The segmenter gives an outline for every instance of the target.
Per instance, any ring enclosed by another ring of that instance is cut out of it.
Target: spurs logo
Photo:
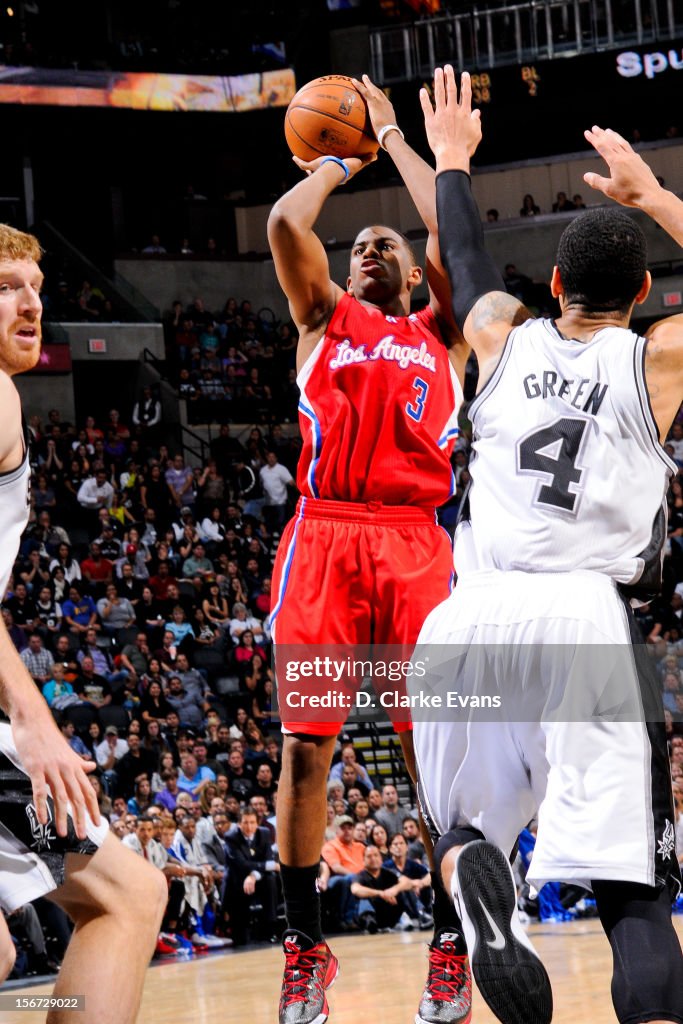
[[[47,810],[48,819],[46,824],[44,825],[39,822],[35,806],[31,803],[25,808],[29,823],[33,840],[31,844],[32,848],[39,852],[50,848],[51,843],[57,838],[52,829],[53,820],[51,807],[48,803]]]
[[[675,847],[675,834],[673,824],[667,819],[661,840],[658,841],[658,853],[663,859],[668,860],[672,857]]]

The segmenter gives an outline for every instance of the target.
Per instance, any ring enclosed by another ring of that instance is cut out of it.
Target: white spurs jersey
[[[28,522],[30,506],[30,483],[31,473],[27,432],[24,425],[23,433],[24,441],[24,457],[17,469],[4,473],[0,473],[0,599],[4,595],[18,551],[21,536]]]
[[[470,526],[455,543],[457,570],[459,541],[463,543],[463,568],[556,572],[587,570],[603,573],[620,583],[659,590],[663,541],[666,536],[666,494],[670,478],[678,469],[660,446],[644,380],[645,339],[626,329],[609,327],[599,330],[588,343],[562,337],[551,319],[534,319],[512,330],[495,372],[470,407],[474,455],[471,463]]]

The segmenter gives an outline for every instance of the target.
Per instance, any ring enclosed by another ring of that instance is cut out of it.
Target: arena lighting
[[[14,15],[14,11],[12,7],[7,7],[6,12],[9,17],[13,17]]]

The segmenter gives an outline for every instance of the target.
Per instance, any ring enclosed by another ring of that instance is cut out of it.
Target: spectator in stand
[[[158,398],[154,396],[151,386],[144,385],[141,398],[134,405],[132,416],[132,423],[143,430],[148,430],[161,422],[161,404]]]
[[[487,223],[494,223],[498,222],[500,216],[499,211],[495,208],[491,208],[486,211],[486,219]]]
[[[127,598],[120,595],[115,584],[109,583],[106,588],[106,596],[97,601],[97,610],[102,622],[103,631],[108,635],[116,637],[121,630],[129,628],[135,624],[135,610]]]
[[[165,630],[173,635],[174,639],[174,643],[179,650],[183,644],[194,638],[194,633],[191,624],[186,621],[185,612],[184,608],[179,604],[173,606],[172,619],[165,624]]]
[[[388,844],[388,834],[385,826],[376,821],[371,830],[368,842],[377,847],[380,851],[384,859],[389,856]]]
[[[192,507],[196,499],[196,495],[193,470],[185,465],[183,455],[178,452],[174,457],[172,466],[167,469],[164,476],[172,502],[178,509],[185,507]]]
[[[233,617],[230,621],[229,626],[229,632],[234,644],[238,645],[240,640],[246,632],[250,632],[253,637],[262,636],[263,630],[261,622],[252,615],[250,615],[245,604],[241,602],[236,602],[233,606]]]
[[[193,546],[192,555],[185,560],[182,567],[183,578],[188,579],[198,575],[204,578],[215,575],[215,570],[213,564],[206,556],[204,545],[200,541]]]
[[[420,837],[419,827],[417,821],[410,814],[404,817],[402,825],[402,831],[407,843],[407,856],[412,859],[424,863],[426,859],[426,849]]]
[[[64,616],[64,624],[75,638],[83,637],[90,629],[100,632],[101,626],[97,620],[97,609],[90,595],[82,595],[80,588],[72,584],[69,589],[69,598],[63,602],[62,609]]]
[[[165,808],[172,813],[176,809],[177,799],[181,791],[178,785],[178,780],[179,774],[177,769],[173,768],[168,768],[161,772],[161,780],[165,786],[155,794],[155,802],[160,804]]]
[[[128,751],[128,743],[119,737],[117,728],[111,724],[105,728],[103,741],[95,747],[95,759],[101,773],[106,792],[110,795],[116,787],[117,777],[115,769],[118,762]]]
[[[404,913],[408,914],[409,905],[404,896],[411,890],[411,883],[408,878],[402,877],[396,878],[395,874],[382,866],[382,859],[376,847],[363,847],[363,865],[350,887],[354,902],[358,900],[357,907],[359,925],[365,931],[372,933],[382,930],[389,930],[396,927]]]
[[[74,723],[65,719],[60,723],[60,729],[66,741],[78,756],[87,761],[92,761],[92,755],[81,739],[77,736]]]
[[[53,666],[51,678],[43,685],[42,690],[43,696],[50,707],[59,710],[66,706],[79,702],[72,685],[64,679],[64,668],[61,663],[55,662]]]
[[[579,210],[586,209],[586,205],[581,194],[578,193],[573,196],[572,201],[574,205],[575,209]]]
[[[264,930],[268,937],[276,941],[277,899],[276,875],[280,868],[275,859],[267,832],[259,828],[257,817],[253,810],[246,808],[240,813],[238,829],[227,834],[225,839],[228,858],[228,870],[224,900],[224,907],[230,915],[234,945],[244,945],[248,937],[249,905],[255,896],[263,907]]]
[[[22,582],[17,582],[14,587],[14,593],[5,603],[6,609],[11,613],[14,626],[21,630],[27,639],[35,629],[37,615],[35,603],[28,593],[26,585]],[[11,590],[11,580],[7,590]]]
[[[122,668],[129,672],[131,679],[138,681],[147,671],[151,655],[146,632],[140,631],[137,635],[134,643],[126,644],[123,648],[120,658]]]
[[[540,207],[536,204],[533,195],[526,193],[523,198],[523,203],[519,213],[520,217],[525,217],[540,215]]]
[[[68,544],[63,543],[58,546],[56,557],[50,563],[49,568],[51,575],[59,567],[63,568],[64,578],[69,584],[75,581],[81,581],[81,570],[78,561],[72,556],[71,549]]]
[[[353,819],[347,815],[342,815],[336,819],[337,834],[335,839],[328,841],[323,845],[321,855],[328,867],[330,872],[326,887],[329,892],[334,893],[337,899],[337,908],[342,930],[353,930],[357,907],[351,888],[357,874],[363,870],[365,846],[353,839]]]
[[[34,680],[41,688],[52,679],[54,666],[54,662],[52,654],[44,648],[41,636],[37,633],[33,633],[28,640],[28,646],[20,655],[22,661]]]
[[[552,206],[552,212],[566,212],[575,210],[575,204],[569,199],[564,191],[558,191],[556,199]]]
[[[389,845],[389,856],[382,865],[399,877],[405,877],[411,882],[411,889],[406,892],[406,900],[409,904],[408,912],[411,920],[416,921],[420,928],[432,928],[433,920],[429,912],[432,904],[431,873],[419,862],[408,857],[408,845],[403,835],[399,833],[391,837]]]
[[[235,651],[235,658],[241,670],[245,674],[249,671],[252,658],[257,654],[265,661],[266,656],[264,648],[260,645],[256,645],[253,632],[250,630],[245,630],[240,637],[238,645]]]
[[[164,695],[161,682],[155,680],[151,680],[144,695],[142,696],[139,707],[139,715],[143,722],[148,723],[155,722],[162,726],[166,724],[167,716],[172,707]]]
[[[89,704],[96,709],[109,705],[112,701],[112,688],[105,677],[96,673],[93,660],[90,656],[84,656],[81,662],[81,671],[74,684],[77,695],[82,702]]]
[[[92,519],[97,520],[96,514],[100,508],[107,509],[111,506],[114,493],[114,488],[108,480],[105,468],[101,463],[93,465],[94,475],[86,478],[81,485],[78,491],[77,498],[78,502],[82,508],[93,514]]]
[[[246,763],[240,748],[234,747],[230,751],[226,772],[229,780],[230,792],[241,801],[248,802],[253,792],[254,780],[253,769]]]
[[[141,746],[140,734],[131,728],[127,735],[128,750],[115,764],[116,775],[118,780],[116,790],[127,798],[132,795],[136,779],[142,775],[146,775],[150,780],[156,767],[154,756]]]
[[[353,767],[355,779],[359,781],[366,787],[368,791],[374,787],[366,768],[358,762],[356,752],[352,742],[346,742],[342,744],[340,759],[338,762],[332,765],[329,775],[329,779],[341,779],[343,768],[348,765]]]
[[[404,818],[410,809],[399,807],[398,793],[396,787],[392,784],[386,784],[382,789],[382,805],[380,809],[373,811],[374,819],[385,828],[388,836],[401,832]]]
[[[142,253],[148,255],[167,255],[167,249],[161,244],[161,240],[159,234],[152,234],[149,244],[142,249]]]
[[[166,696],[169,704],[178,714],[181,726],[197,729],[201,729],[204,719],[204,702],[202,698],[198,698],[195,693],[189,693],[185,691],[181,679],[176,673],[169,677],[168,690]]]
[[[51,646],[53,640],[60,632],[63,615],[61,605],[55,600],[51,586],[45,585],[40,588],[37,602],[35,603],[36,617],[35,621],[39,619],[40,625],[36,625],[37,630],[44,640]]]
[[[128,811],[133,814],[139,819],[141,815],[147,812],[152,803],[152,797],[150,780],[146,776],[135,781],[134,794],[127,802]]]
[[[258,763],[252,792],[252,796],[263,797],[272,811],[273,807],[273,797],[277,789],[277,782],[274,781],[270,766],[264,763]]]
[[[288,487],[296,488],[293,477],[285,467],[278,462],[277,454],[271,451],[266,454],[266,464],[260,470],[260,479],[265,497],[264,516],[271,532],[275,530],[282,531],[286,518],[288,498]]]

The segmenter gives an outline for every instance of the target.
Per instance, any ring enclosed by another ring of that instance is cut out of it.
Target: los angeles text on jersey
[[[380,339],[369,352],[364,343],[354,347],[349,340],[345,339],[336,345],[336,356],[330,360],[329,365],[330,369],[335,370],[349,365],[375,361],[380,359],[397,363],[401,369],[407,369],[416,366],[436,373],[436,358],[434,354],[430,353],[426,342],[422,341],[420,346],[395,344],[394,335],[388,335]]]
[[[540,374],[531,373],[522,380],[527,398],[534,399],[560,398],[576,409],[595,415],[599,411],[608,390],[609,385],[583,378],[577,379],[563,379],[556,371],[547,370]]]

